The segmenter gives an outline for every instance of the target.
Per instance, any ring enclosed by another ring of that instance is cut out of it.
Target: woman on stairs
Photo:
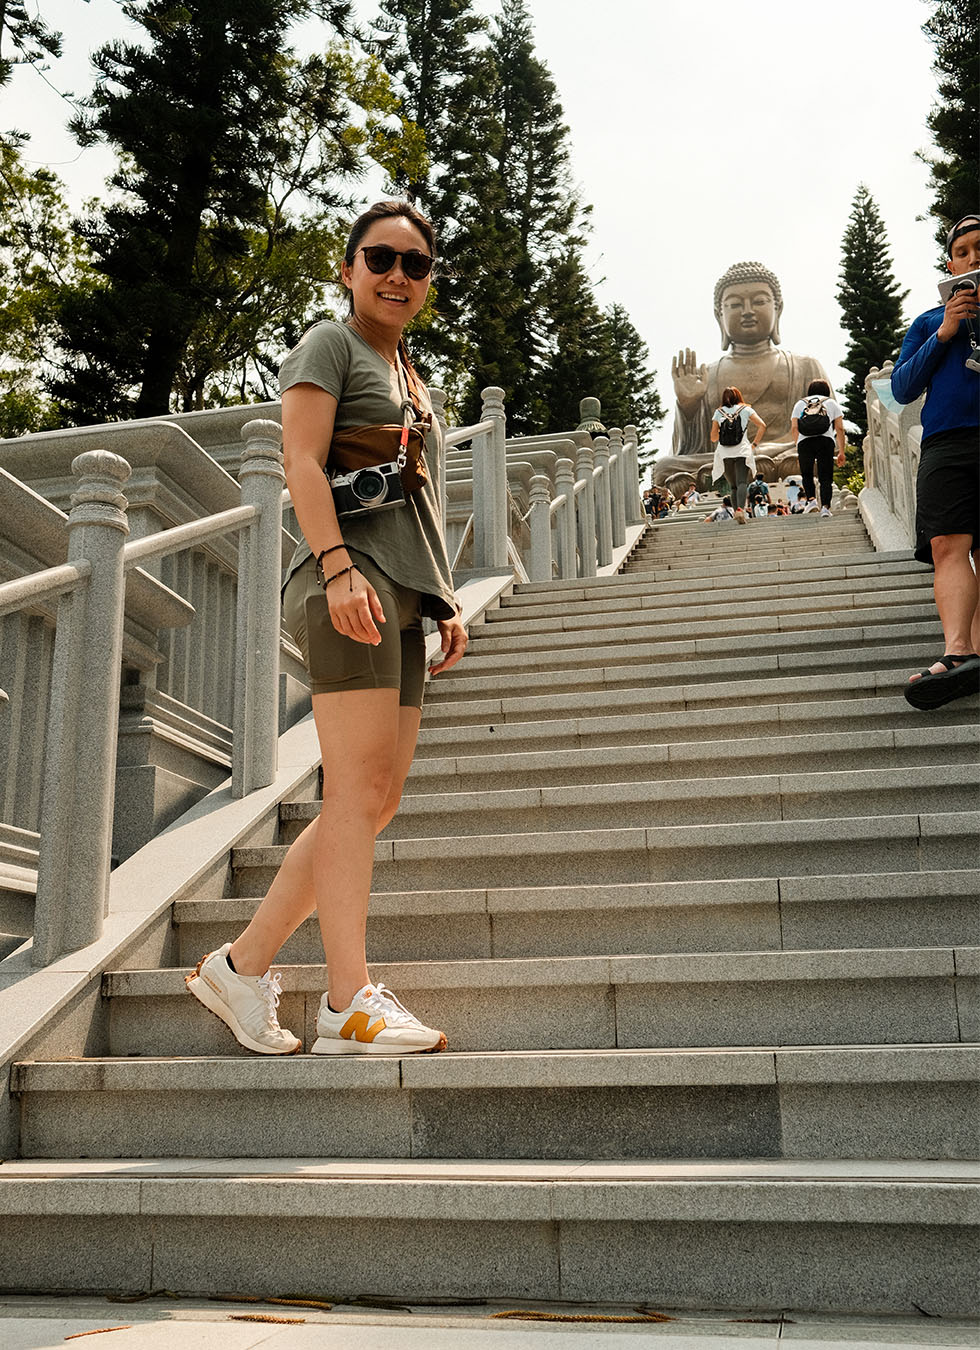
[[[323,770],[322,812],[292,844],[273,884],[241,936],[203,958],[186,983],[190,992],[228,1025],[242,1046],[262,1054],[291,1054],[302,1048],[299,1039],[278,1024],[279,978],[268,969],[285,940],[316,910],[326,955],[328,988],[321,999],[313,1054],[395,1054],[443,1050],[445,1033],[421,1024],[385,986],[372,984],[366,966],[365,933],[376,836],[394,816],[413,756],[420,722],[425,672],[424,616],[438,621],[443,655],[429,673],[448,669],[461,659],[468,641],[455,600],[435,489],[425,453],[438,451],[440,431],[426,389],[410,361],[402,332],[425,303],[435,254],[435,237],[429,222],[408,202],[379,202],[356,219],[340,272],[351,310],[345,323],[323,321],[311,327],[280,367],[285,476],[304,537],[289,566],[283,597],[285,621],[307,663]],[[383,504],[364,506],[364,483],[337,483],[338,475],[374,463],[387,472]]]
[[[715,449],[712,473],[714,482],[724,476],[729,484],[736,510],[745,510],[747,487],[750,480],[757,473],[754,454],[765,432],[766,424],[750,406],[744,402],[741,391],[736,387],[729,387],[723,390],[721,406],[713,414],[710,436]],[[750,424],[755,428],[754,442],[748,439],[748,428]]]

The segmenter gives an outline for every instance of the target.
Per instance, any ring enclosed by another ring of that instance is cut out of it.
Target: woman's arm
[[[798,419],[794,417],[791,422],[791,433],[794,444],[798,444],[799,434]]]
[[[339,401],[317,385],[302,383],[289,387],[282,395],[284,464],[287,484],[301,530],[315,557],[325,550],[333,550],[322,560],[325,578],[344,572],[324,588],[334,629],[356,641],[377,645],[382,641],[375,622],[386,622],[377,593],[358,570],[344,571],[353,564],[346,550],[329,483],[324,473]]]
[[[758,449],[761,441],[766,429],[766,424],[753,409],[750,413],[749,422],[759,428],[758,433],[753,442],[753,448]]]
[[[843,417],[839,416],[834,422],[834,426],[836,434],[837,450],[836,462],[838,467],[843,467],[845,463],[845,435],[843,423]]]
[[[712,420],[710,434],[710,440],[712,444],[717,444],[719,437],[719,425],[716,421]]]

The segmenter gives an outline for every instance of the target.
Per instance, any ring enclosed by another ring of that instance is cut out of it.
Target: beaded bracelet
[[[325,593],[327,588],[335,579],[347,574],[352,574],[356,566],[352,564],[347,567],[342,569],[328,578],[323,583],[323,589]],[[353,579],[351,575],[350,584],[350,590],[353,591]]]
[[[324,557],[333,552],[347,548],[343,542],[339,544],[322,550],[317,556],[315,562],[315,574],[317,582],[320,586],[325,586],[322,563]]]

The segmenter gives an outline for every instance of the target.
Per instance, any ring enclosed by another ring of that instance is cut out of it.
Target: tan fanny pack
[[[360,469],[395,462],[399,464],[401,482],[406,495],[418,491],[429,480],[424,455],[425,442],[423,424],[409,426],[406,442],[402,445],[404,427],[393,425],[353,427],[335,430],[331,443],[326,468],[329,475],[350,473]]]

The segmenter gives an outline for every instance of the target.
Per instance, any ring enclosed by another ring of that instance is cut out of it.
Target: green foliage
[[[298,332],[323,305],[339,212],[353,206],[342,185],[352,186],[374,154],[391,170],[424,163],[421,135],[401,120],[386,76],[376,59],[355,59],[347,48],[336,44],[300,61],[285,44],[291,22],[312,13],[342,27],[349,5],[311,5],[305,0],[188,0],[178,7],[165,0],[124,6],[127,15],[144,30],[144,43],[109,43],[94,55],[99,81],[74,129],[82,145],[105,140],[117,149],[116,198],[82,224],[100,284],[64,296],[61,312],[65,358],[53,388],[68,417],[79,422],[154,415],[220,397],[222,389],[264,390],[273,351]]]
[[[909,291],[900,291],[893,275],[884,223],[877,206],[865,185],[860,184],[854,199],[851,214],[842,242],[841,283],[836,295],[842,310],[842,323],[851,338],[841,364],[852,373],[841,398],[845,418],[859,429],[862,440],[868,432],[864,384],[870,369],[896,357],[900,348],[904,329],[902,305]]]
[[[59,56],[62,48],[61,35],[54,30],[41,18],[40,13],[31,15],[23,0],[4,0],[0,5],[0,88],[8,82],[16,64],[33,64],[43,70],[46,56]]]
[[[0,139],[0,437],[9,437],[57,425],[57,411],[42,389],[42,377],[52,358],[59,296],[65,287],[89,284],[85,250],[72,231],[60,181],[47,169],[28,171],[15,144]]]
[[[977,209],[977,128],[980,123],[980,0],[929,0],[933,12],[922,28],[935,50],[933,69],[937,77],[937,101],[926,119],[938,154],[918,156],[930,167],[930,181],[933,197],[930,213],[937,218],[936,236],[945,257],[945,234],[950,225],[963,216]]]
[[[848,477],[843,485],[846,489],[858,495],[865,486],[865,481],[863,472],[855,472]]]
[[[845,465],[834,468],[834,480],[839,487],[850,486],[852,480],[860,478],[862,488],[864,484],[863,477],[864,459],[862,446],[847,443],[845,447]],[[852,488],[855,492],[861,490]]]

